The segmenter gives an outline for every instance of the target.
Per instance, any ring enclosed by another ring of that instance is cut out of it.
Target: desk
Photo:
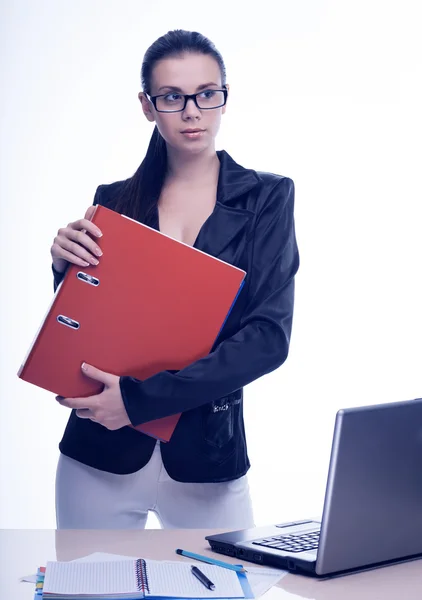
[[[204,539],[212,530],[103,530],[0,530],[0,558],[2,569],[1,597],[8,600],[32,600],[34,587],[31,583],[19,583],[19,577],[36,572],[37,567],[44,564],[49,560],[71,560],[98,551],[156,559],[187,560],[175,554],[174,550],[179,547],[203,554],[211,554],[207,543]],[[264,596],[265,600],[298,600],[303,598],[317,600],[422,600],[422,560],[419,560],[323,581],[297,575],[288,574]],[[234,564],[235,559],[212,554]]]

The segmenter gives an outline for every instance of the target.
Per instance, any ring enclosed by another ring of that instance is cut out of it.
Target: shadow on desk
[[[277,587],[298,597],[316,600],[422,600],[422,559],[412,561],[329,579],[318,580],[313,578],[290,574],[283,578]]]

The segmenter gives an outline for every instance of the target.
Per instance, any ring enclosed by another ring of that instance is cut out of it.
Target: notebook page
[[[114,562],[47,562],[43,593],[49,593],[73,595],[93,594],[97,595],[118,594],[137,594],[141,597],[137,584],[136,569],[136,562],[123,560]]]
[[[190,598],[244,598],[244,593],[236,572],[213,565],[203,563],[195,564],[215,585],[215,590],[208,590],[191,572],[191,563],[176,561],[171,563],[145,560],[149,587],[149,592],[145,596],[156,596]]]

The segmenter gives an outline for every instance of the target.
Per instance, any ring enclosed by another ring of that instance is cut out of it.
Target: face
[[[155,121],[162,136],[169,147],[181,152],[198,153],[210,148],[214,148],[214,141],[220,127],[221,115],[225,113],[226,106],[214,109],[201,110],[194,104],[193,100],[189,100],[184,111],[169,113],[158,112],[142,91],[139,96],[145,116],[151,122]],[[152,73],[151,96],[166,94],[187,94],[192,94],[206,90],[222,89],[221,73],[217,61],[210,56],[199,54],[185,54],[181,57],[173,57],[161,60],[155,66]],[[199,129],[204,130],[197,136],[190,136],[181,132],[187,129]]]

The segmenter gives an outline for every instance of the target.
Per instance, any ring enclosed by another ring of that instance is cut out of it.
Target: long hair
[[[165,179],[167,168],[167,150],[165,141],[155,126],[145,157],[133,176],[126,181],[116,201],[115,210],[141,222],[145,223],[156,209]],[[199,33],[179,29],[171,31],[157,39],[147,50],[143,60],[141,72],[141,82],[143,91],[151,96],[151,84],[153,69],[158,61],[173,56],[180,56],[184,53],[192,53],[210,55],[218,62],[222,79],[222,85],[226,85],[226,71],[223,59],[221,55],[210,40]]]

